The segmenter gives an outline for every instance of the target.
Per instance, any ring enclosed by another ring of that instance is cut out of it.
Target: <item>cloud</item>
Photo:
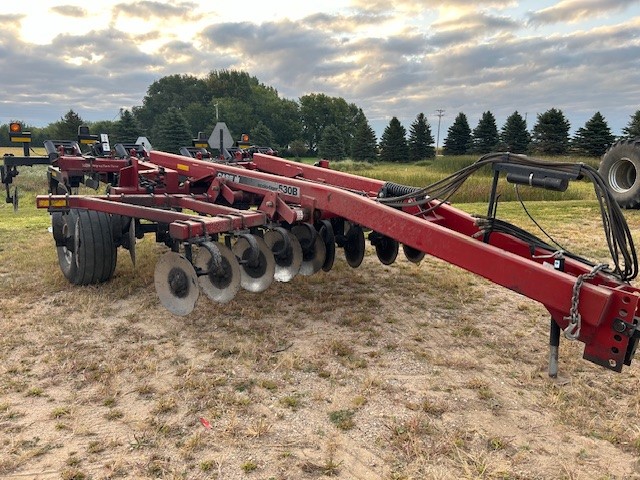
[[[161,46],[157,53],[169,64],[175,65],[180,64],[184,65],[188,68],[190,68],[196,64],[199,53],[191,43],[176,40],[168,42]]]
[[[9,29],[16,30],[20,30],[20,22],[27,16],[23,14],[0,14],[0,24],[2,24],[4,30]]]
[[[638,0],[563,0],[550,7],[535,11],[529,14],[529,20],[531,24],[550,24],[562,22],[566,22],[573,23],[608,14],[608,13],[621,11],[632,5],[640,3]]]
[[[309,78],[325,75],[335,67],[334,63],[341,54],[336,40],[322,30],[309,29],[298,23],[285,20],[278,22],[268,22],[258,25],[248,22],[213,24],[203,29],[199,38],[203,45],[203,49],[209,56],[233,59],[237,68],[244,68],[254,72],[262,72],[261,81],[279,83],[280,79],[286,84],[291,84],[293,79]]]
[[[136,2],[122,3],[118,4],[113,7],[113,16],[117,16],[122,13],[128,17],[134,17],[146,19],[153,17],[163,19],[188,18],[197,6],[197,4],[190,2],[172,2],[171,4],[155,1],[144,0]]]
[[[477,41],[485,41],[490,38],[496,38],[509,32],[515,32],[523,27],[523,22],[506,16],[496,16],[488,14],[484,12],[475,12],[466,14],[454,19],[440,20],[435,22],[431,25],[434,32],[430,37],[430,43],[434,46],[441,48],[445,48]]]
[[[59,6],[55,6],[50,8],[51,11],[60,15],[70,17],[79,18],[83,18],[87,16],[87,11],[83,8],[75,6],[69,5],[61,5]]]
[[[356,10],[376,13],[399,12],[397,11],[412,12],[416,12],[433,11],[444,8],[451,9],[456,9],[462,11],[472,11],[479,10],[483,8],[493,8],[502,9],[513,6],[517,4],[517,0],[477,0],[473,2],[466,0],[432,0],[428,2],[423,2],[412,0],[351,0],[351,7]]]
[[[23,119],[34,125],[43,125],[55,120],[72,108],[87,120],[112,119],[120,107],[140,104],[147,88],[158,76],[155,70],[164,66],[163,57],[145,54],[132,46],[131,40],[124,32],[92,31],[83,36],[59,35],[51,44],[43,45],[29,44],[12,35],[0,33],[0,45],[7,45],[6,55],[0,55],[0,68],[3,72],[3,112],[0,121],[11,119]],[[75,63],[64,59],[74,59]]]
[[[448,30],[453,29],[460,30],[472,28],[473,29],[482,29],[489,33],[492,30],[514,30],[522,27],[523,23],[508,16],[499,16],[491,15],[481,11],[468,13],[454,19],[440,20],[434,22],[431,26],[439,30]]]
[[[319,13],[307,16],[300,21],[308,28],[323,29],[335,32],[340,32],[345,33],[350,32],[354,32],[363,27],[374,25],[379,25],[392,18],[391,14],[380,13],[358,12],[351,15],[332,15],[324,13]]]

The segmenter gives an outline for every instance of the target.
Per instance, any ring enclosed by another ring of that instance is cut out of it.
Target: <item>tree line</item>
[[[40,146],[45,139],[71,139],[76,137],[78,125],[88,124],[93,133],[109,133],[112,144],[133,142],[140,136],[148,137],[156,149],[178,153],[180,146],[191,145],[191,139],[199,132],[210,133],[218,121],[224,121],[235,136],[248,133],[253,144],[273,147],[286,156],[318,156],[334,160],[350,157],[355,160],[404,162],[432,158],[436,154],[431,126],[424,113],[419,113],[411,124],[408,133],[396,116],[390,120],[379,141],[362,109],[342,98],[315,93],[302,96],[297,101],[281,98],[276,89],[263,84],[256,78],[243,71],[223,70],[212,72],[201,78],[190,75],[172,75],[161,78],[150,85],[141,105],[128,110],[121,110],[119,118],[113,121],[86,122],[71,109],[59,120],[42,128],[30,127],[27,122],[24,128],[32,131],[32,143]],[[615,139],[604,117],[598,111],[573,137],[569,136],[570,124],[560,109],[552,108],[538,116],[531,133],[527,129],[526,121],[516,110],[498,131],[494,115],[490,111],[484,112],[476,127],[472,130],[465,114],[460,112],[448,130],[442,146],[443,155],[484,154],[495,150],[548,155],[565,155],[569,153],[599,157]],[[622,132],[628,136],[640,136],[640,109]],[[7,124],[0,127],[0,145],[10,145]]]

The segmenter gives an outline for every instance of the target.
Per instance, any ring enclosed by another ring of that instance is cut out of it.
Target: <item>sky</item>
[[[194,0],[190,1],[31,0],[0,3],[0,123],[18,120],[40,127],[60,119],[71,108],[87,121],[118,120],[120,109],[140,105],[151,82],[173,73],[203,76],[214,69],[242,69],[278,91],[282,98],[295,99],[312,92],[341,97],[362,108],[379,137],[393,115],[408,129],[418,113],[425,113],[436,137],[440,120],[439,145],[459,112],[464,112],[473,130],[484,111],[492,111],[500,129],[509,115],[518,110],[532,129],[538,115],[552,108],[560,108],[570,122],[572,134],[599,110],[616,136],[640,107],[640,0],[473,0],[325,0],[313,2],[303,0],[247,1]]]

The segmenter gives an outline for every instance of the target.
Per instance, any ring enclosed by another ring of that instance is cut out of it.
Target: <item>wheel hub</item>
[[[614,163],[610,169],[608,177],[610,188],[618,193],[626,193],[632,188],[636,181],[637,173],[635,166],[629,158],[623,157]]]
[[[189,291],[189,281],[188,277],[184,271],[179,268],[175,267],[170,270],[168,277],[168,281],[171,291],[176,297],[180,298],[184,298],[188,295]]]

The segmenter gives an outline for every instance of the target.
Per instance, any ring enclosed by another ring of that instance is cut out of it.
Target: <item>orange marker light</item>
[[[10,122],[10,132],[13,133],[21,133],[22,129],[22,125],[20,123],[16,122],[12,122],[11,124]]]

